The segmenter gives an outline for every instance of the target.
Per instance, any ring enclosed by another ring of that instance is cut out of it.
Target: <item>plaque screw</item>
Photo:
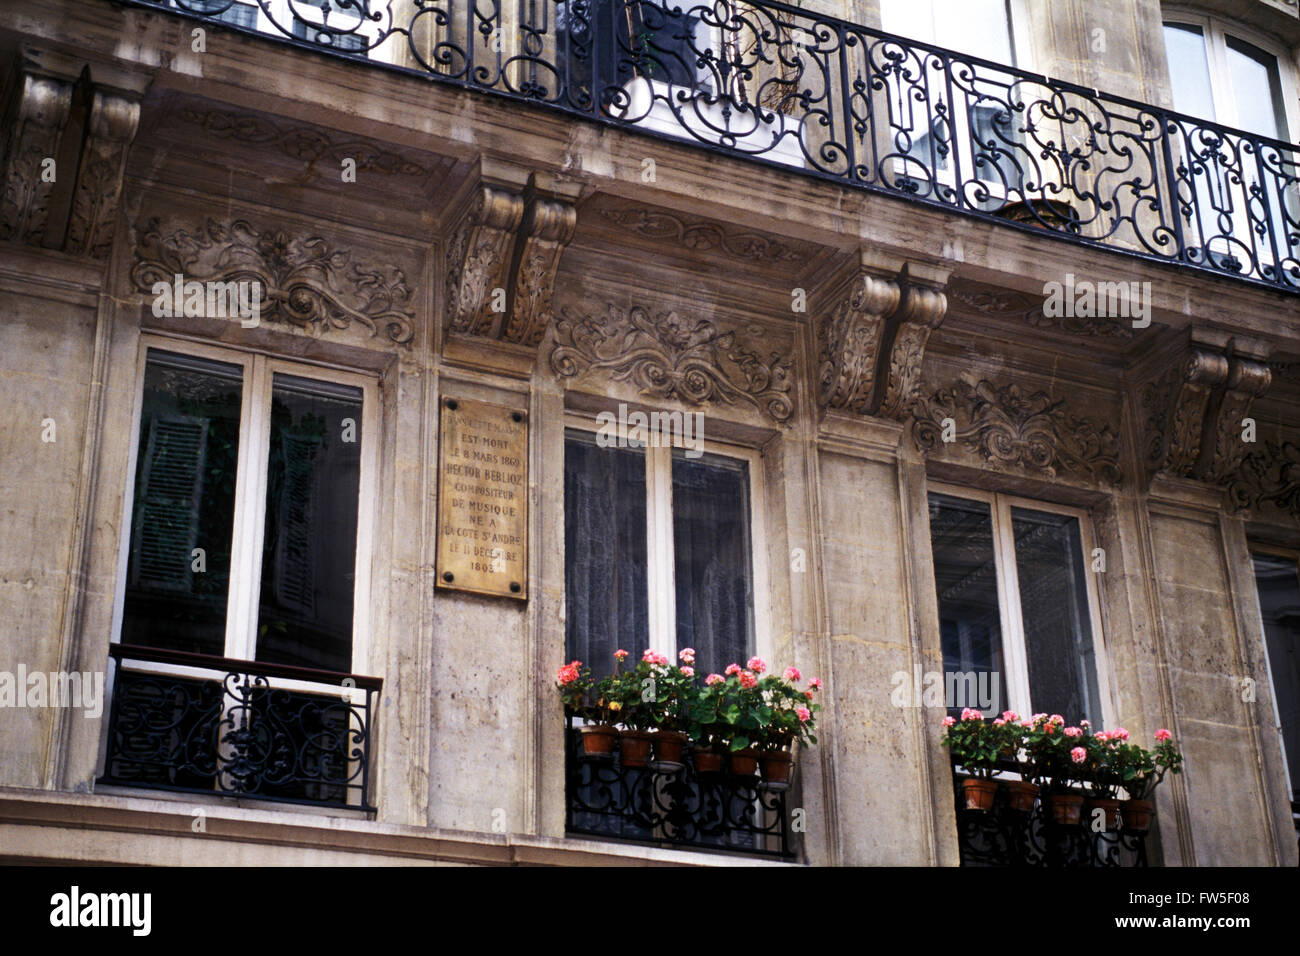
[[[514,411],[511,415],[512,420],[517,423],[522,422],[524,418],[524,413],[519,411]]]
[[[512,593],[518,593],[521,591],[521,587],[519,583],[512,581],[509,586]]]
[[[442,576],[445,582],[450,583],[454,581],[454,574],[451,572],[444,572]]]
[[[458,402],[454,399],[446,399],[446,407],[451,410],[455,411],[458,407]]]

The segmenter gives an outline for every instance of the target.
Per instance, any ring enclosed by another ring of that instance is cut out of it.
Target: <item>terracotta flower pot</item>
[[[1104,810],[1103,829],[1114,830],[1119,828],[1120,803],[1117,799],[1099,798],[1090,798],[1085,802],[1084,812],[1085,822],[1093,829],[1096,816],[1095,811],[1099,809]]]
[[[585,725],[580,728],[582,739],[584,755],[591,757],[608,757],[612,756],[618,732],[616,728],[611,725]]]
[[[760,766],[762,779],[769,789],[778,790],[789,789],[793,757],[792,753],[786,750],[763,753],[760,758]]]
[[[1051,806],[1053,821],[1058,824],[1069,825],[1076,825],[1080,822],[1083,800],[1082,794],[1052,794],[1049,801]]]
[[[752,748],[747,748],[730,754],[730,767],[732,775],[741,776],[754,776],[758,770],[758,752]]]
[[[708,747],[702,747],[696,746],[693,750],[693,759],[696,772],[700,774],[722,773],[724,762],[724,754],[715,751]]]
[[[680,770],[683,766],[683,751],[688,739],[685,734],[673,731],[658,731],[652,737],[654,748],[654,765],[656,769],[668,771]]]
[[[624,767],[634,767],[638,768],[647,766],[650,752],[652,735],[647,731],[623,730],[620,735],[620,752],[621,762]]]
[[[968,778],[962,781],[962,788],[966,803],[966,809],[985,811],[992,809],[998,784],[996,780],[984,778]]]
[[[1155,812],[1154,801],[1137,799],[1130,799],[1122,802],[1122,810],[1123,828],[1128,831],[1136,833],[1145,833],[1149,828]]]
[[[1036,784],[1021,780],[1009,780],[1004,783],[1008,796],[1008,805],[1011,810],[1019,812],[1031,812],[1038,794],[1038,788]]]

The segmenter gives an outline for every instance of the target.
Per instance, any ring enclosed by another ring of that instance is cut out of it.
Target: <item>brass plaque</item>
[[[442,400],[439,457],[438,541],[436,569],[438,587],[526,600],[528,423],[526,409],[447,396]]]

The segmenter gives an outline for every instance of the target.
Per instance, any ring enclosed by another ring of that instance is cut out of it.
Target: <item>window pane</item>
[[[885,31],[909,39],[931,43],[1004,64],[1015,65],[1011,37],[1011,23],[1006,0],[886,0],[882,5],[882,26]]]
[[[256,660],[304,666],[348,673],[352,671],[352,637],[360,467],[362,396],[361,389],[279,374],[273,377],[270,439]]]
[[[224,656],[242,390],[242,370],[239,366],[150,349],[145,372],[121,641],[127,643]]]
[[[1183,113],[1203,119],[1214,120],[1216,116],[1214,106],[1205,41],[1200,28],[1182,24],[1164,24],[1164,36],[1175,109]]]
[[[1099,728],[1103,724],[1079,522],[1074,517],[1016,508],[1011,509],[1032,708],[1037,712],[1061,715],[1071,724],[1086,718]]]
[[[951,686],[959,693],[948,696],[949,713],[958,717],[963,706],[974,706],[992,716],[1003,702],[1003,656],[992,519],[989,506],[983,503],[933,493],[929,497],[932,543],[946,688]]]
[[[1249,132],[1272,138],[1282,138],[1282,131],[1285,125],[1282,119],[1284,115],[1278,66],[1276,58],[1243,41],[1228,37],[1226,57],[1234,104],[1237,114],[1236,125]]]
[[[645,452],[640,450],[597,447],[594,436],[573,430],[565,436],[566,659],[586,662],[598,677],[614,670],[613,652],[621,647],[631,652],[634,661],[648,644]]]
[[[1289,769],[1293,798],[1300,794],[1300,574],[1293,560],[1255,553],[1253,557],[1256,582],[1259,595],[1271,677],[1281,728],[1284,749]]]
[[[748,466],[745,461],[714,456],[687,458],[682,450],[674,448],[672,466],[677,648],[693,647],[696,651],[696,669],[702,674],[721,671],[732,662],[743,664],[753,653],[752,628],[752,582]]]

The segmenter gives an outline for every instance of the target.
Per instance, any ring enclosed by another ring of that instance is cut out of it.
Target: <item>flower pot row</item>
[[[621,729],[605,723],[581,727],[584,756],[595,758],[612,758],[617,739],[622,766],[632,768],[648,767],[667,772],[674,772],[683,768],[685,749],[689,742],[687,734],[671,731],[648,731]],[[793,757],[789,750],[761,752],[753,748],[747,748],[728,754],[706,747],[695,745],[692,749],[692,759],[697,772],[703,774],[721,774],[728,762],[732,776],[748,777],[760,774],[763,782],[774,788],[789,786]]]
[[[1054,823],[1062,825],[1076,825],[1083,821],[1090,822],[1099,808],[1103,813],[1104,829],[1113,830],[1123,829],[1135,833],[1147,833],[1154,813],[1154,802],[1143,799],[1129,799],[1121,801],[1117,799],[1085,796],[1079,793],[1048,793],[1043,796]],[[1041,790],[1035,783],[1017,780],[999,781],[989,778],[967,778],[961,783],[966,810],[985,811],[993,810],[998,787],[1003,787],[1007,797],[1006,804],[1010,810],[1022,813],[1031,812]]]

